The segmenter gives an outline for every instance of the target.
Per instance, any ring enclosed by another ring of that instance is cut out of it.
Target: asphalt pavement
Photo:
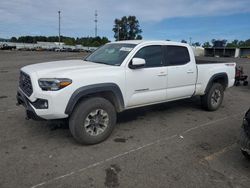
[[[118,115],[118,123],[111,137],[98,145],[88,146],[79,145],[72,137],[67,126],[58,124],[54,122],[38,122],[31,120],[25,120],[25,112],[23,107],[16,106],[16,91],[18,83],[19,70],[22,66],[35,63],[56,60],[79,59],[87,54],[81,53],[0,51],[0,136],[0,188],[45,187],[109,187],[144,187],[205,187],[250,187],[250,163],[241,154],[238,143],[243,115],[250,106],[250,86],[244,86],[234,87],[226,91],[223,105],[218,111],[212,112],[205,111],[200,107],[200,97],[125,111]],[[232,59],[226,58],[222,60],[236,61],[245,68],[246,73],[250,75],[250,59]]]

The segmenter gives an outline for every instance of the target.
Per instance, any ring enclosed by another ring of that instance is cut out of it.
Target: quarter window
[[[158,46],[154,45],[156,46],[148,46],[141,49],[136,53],[134,57],[137,58],[141,58],[145,60],[146,62],[145,68],[146,67],[156,67],[163,66],[163,59],[162,46]]]
[[[186,47],[178,46],[168,46],[165,48],[166,52],[166,60],[169,66],[170,65],[183,65],[188,63],[189,61],[190,63],[190,58],[188,50]]]

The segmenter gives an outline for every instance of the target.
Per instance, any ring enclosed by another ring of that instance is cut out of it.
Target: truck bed
[[[222,63],[229,63],[227,61],[217,58],[219,59],[217,59],[209,57],[195,57],[196,63],[197,64],[207,64]]]
[[[196,95],[203,95],[206,88],[211,77],[216,74],[220,73],[227,74],[228,78],[228,87],[232,87],[234,83],[235,75],[235,63],[228,61],[220,61],[222,60],[216,61],[210,61],[210,59],[200,59],[199,57],[197,61],[196,59],[198,74],[196,75],[198,75],[196,87]]]

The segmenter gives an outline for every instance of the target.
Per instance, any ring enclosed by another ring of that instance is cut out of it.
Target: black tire
[[[244,81],[243,84],[244,86],[248,86],[248,81]]]
[[[224,97],[224,87],[219,83],[214,83],[209,90],[205,95],[201,97],[202,106],[207,110],[210,111],[214,111],[218,109],[221,105]],[[220,95],[216,100],[214,95]]]
[[[240,86],[240,82],[239,81],[235,81],[234,85],[237,87],[238,86]]]
[[[112,132],[116,123],[116,111],[113,105],[107,100],[103,98],[98,97],[94,97],[92,98],[88,98],[80,102],[76,107],[71,115],[69,119],[69,126],[71,133],[76,140],[78,142],[82,144],[96,144],[101,142],[108,138]],[[103,121],[105,116],[101,114],[105,114],[107,121],[105,121],[105,123],[97,123],[102,120],[98,120],[100,115]],[[98,133],[98,129],[104,125],[105,124],[106,127],[102,128],[104,132]],[[94,116],[90,113],[97,113]],[[97,135],[92,135],[90,134],[94,134],[95,131]],[[85,125],[87,120],[87,126]],[[89,122],[94,121],[91,123]]]
[[[248,152],[244,151],[247,150],[245,149],[250,150],[250,139],[247,135],[244,129],[242,127],[240,137],[240,144],[242,149],[241,150],[242,154],[244,155],[246,159],[250,160],[250,156]]]
[[[250,156],[246,151],[242,150],[241,151],[244,157],[248,160],[250,160]]]

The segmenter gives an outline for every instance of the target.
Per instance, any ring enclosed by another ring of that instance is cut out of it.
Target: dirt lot
[[[226,91],[223,106],[217,112],[205,112],[200,107],[200,100],[197,98],[132,110],[119,114],[117,127],[110,138],[106,141],[100,144],[92,146],[81,146],[74,141],[67,127],[56,127],[54,123],[29,121],[25,120],[25,113],[23,107],[17,107],[15,98],[18,79],[19,68],[25,65],[35,63],[52,60],[80,58],[85,54],[75,53],[35,52],[6,52],[0,51],[0,78],[1,82],[0,97],[0,187],[20,187],[123,187],[246,187],[250,187],[250,163],[241,155],[238,144],[239,135],[243,114],[250,106],[250,86],[246,87],[242,86],[233,88]],[[250,75],[250,60],[244,59],[225,59],[239,62]]]

